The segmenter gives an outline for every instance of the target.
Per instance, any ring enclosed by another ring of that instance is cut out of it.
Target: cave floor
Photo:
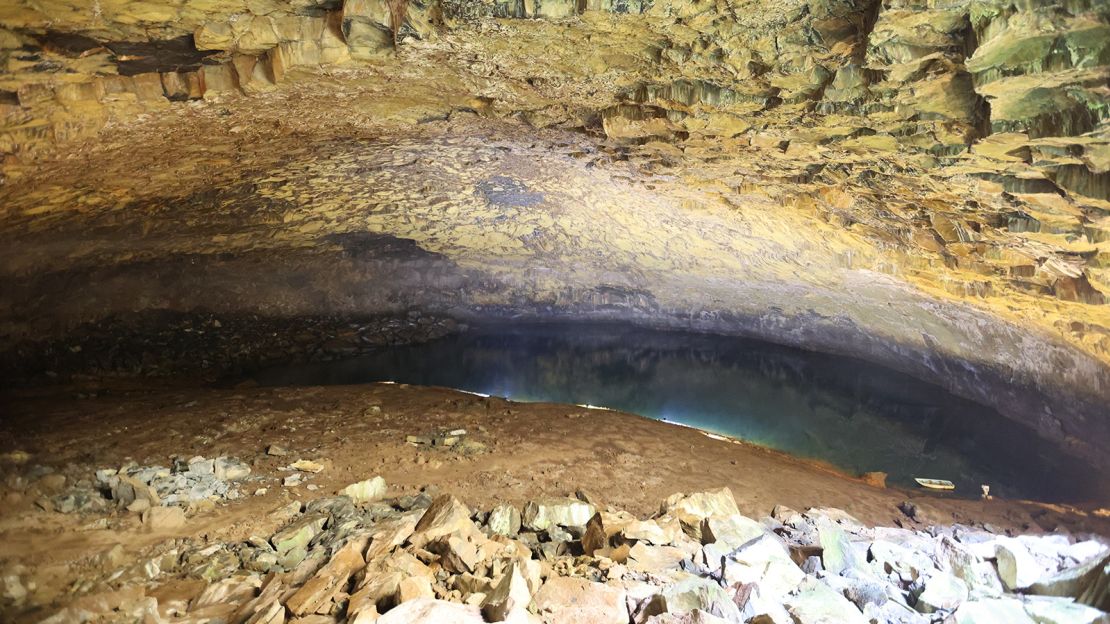
[[[642,516],[650,515],[667,495],[729,486],[742,513],[757,518],[768,515],[777,504],[794,508],[829,507],[844,509],[865,523],[923,528],[930,525],[958,523],[1031,533],[1050,531],[1110,535],[1110,519],[1100,512],[1011,500],[961,500],[920,492],[878,488],[825,467],[754,446],[707,437],[698,431],[615,411],[598,411],[567,405],[517,403],[444,389],[388,384],[299,388],[180,389],[116,382],[113,390],[88,399],[27,391],[3,398],[0,445],[6,459],[16,450],[31,454],[23,464],[4,463],[4,504],[0,509],[0,539],[5,544],[2,566],[29,570],[35,585],[30,605],[57,605],[80,594],[109,586],[109,575],[128,561],[140,561],[169,542],[199,544],[239,540],[273,531],[286,519],[278,512],[290,503],[330,496],[349,484],[381,474],[394,496],[426,488],[454,494],[472,507],[503,502],[517,505],[546,496],[567,496],[583,489],[602,502]],[[95,470],[134,461],[144,465],[171,466],[173,456],[186,457],[234,456],[251,465],[251,476],[240,486],[245,498],[191,510],[184,527],[156,531],[142,525],[139,514],[119,511],[62,514],[37,507],[47,494],[40,483],[14,485],[30,466],[47,465],[72,482],[91,479]],[[415,446],[405,438],[461,428],[486,448],[465,453],[447,447]],[[293,473],[285,467],[300,459],[317,461],[324,468],[295,487],[283,487],[282,478]],[[903,500],[916,505],[915,520],[898,510]],[[266,454],[272,444],[289,450],[283,457]]]

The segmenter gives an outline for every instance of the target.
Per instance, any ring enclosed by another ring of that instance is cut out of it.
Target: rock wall
[[[1109,436],[1103,407],[1110,392],[1110,95],[1110,8],[1099,2],[913,1],[455,1],[39,2],[16,0],[0,8],[0,150],[4,155],[0,193],[0,306],[5,334],[18,339],[58,338],[79,324],[153,309],[278,315],[395,314],[418,308],[462,318],[481,316],[624,318],[644,323],[746,334],[880,361],[994,405],[1086,458],[1101,458]],[[413,254],[381,259],[376,241],[402,241]]]

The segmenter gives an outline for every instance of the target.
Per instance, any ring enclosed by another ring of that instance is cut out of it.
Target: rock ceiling
[[[1001,408],[1087,457],[1098,457],[1110,430],[1104,411],[1110,383],[1110,6],[1102,1],[860,1],[521,0],[512,2],[247,0],[8,0],[0,9],[0,152],[4,154],[0,209],[0,317],[9,336],[32,337],[114,314],[159,308],[278,314],[371,313],[421,306],[462,317],[484,314],[636,319],[657,324],[737,332],[881,361]]]

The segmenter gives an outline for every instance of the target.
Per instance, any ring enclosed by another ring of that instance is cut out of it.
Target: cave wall
[[[84,2],[15,0],[0,7],[0,201],[0,324],[8,341],[59,339],[81,324],[151,310],[281,316],[402,314],[416,309],[457,318],[598,318],[747,335],[881,362],[997,407],[1074,452],[1103,463],[1110,391],[1110,134],[1110,9],[1101,2],[733,1],[299,2]]]

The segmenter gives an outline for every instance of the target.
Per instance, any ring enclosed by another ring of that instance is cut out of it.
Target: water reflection
[[[270,370],[255,378],[266,385],[341,384],[388,380],[413,384],[446,386],[526,401],[548,401],[598,405],[671,421],[751,441],[800,456],[824,460],[852,472],[883,471],[890,475],[888,482],[909,486],[916,475],[956,481],[961,494],[978,495],[980,484],[988,483],[996,495],[1058,501],[1094,499],[1102,495],[1099,475],[1058,452],[1027,429],[986,408],[899,373],[856,360],[818,354],[741,339],[614,326],[566,325],[486,327],[421,345],[394,347],[358,359]]]

